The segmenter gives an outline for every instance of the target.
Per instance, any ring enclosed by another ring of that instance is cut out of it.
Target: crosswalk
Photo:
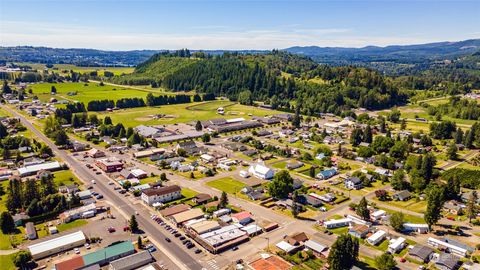
[[[219,267],[218,267],[215,260],[213,259],[211,260],[210,260],[206,262],[207,264],[210,268],[211,269],[215,270],[219,270],[221,268]]]

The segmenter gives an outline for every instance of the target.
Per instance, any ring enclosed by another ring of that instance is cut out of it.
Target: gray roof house
[[[441,253],[438,259],[435,263],[435,267],[441,270],[455,270],[459,268],[460,261],[458,257],[454,255],[446,253]]]
[[[417,244],[408,252],[410,256],[419,261],[424,263],[428,263],[431,259],[434,252],[435,251],[431,248],[430,247],[418,244]]]

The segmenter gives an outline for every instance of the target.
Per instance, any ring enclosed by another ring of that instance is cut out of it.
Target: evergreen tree
[[[7,196],[6,203],[7,209],[11,212],[15,212],[15,210],[21,208],[22,206],[22,183],[20,179],[16,177],[14,177],[9,180],[9,187],[7,190]]]
[[[367,143],[372,143],[373,139],[372,131],[370,125],[367,125],[367,127],[365,129],[363,137],[363,141]]]
[[[300,110],[300,106],[298,103],[297,106],[295,108],[295,112],[294,116],[292,120],[292,125],[296,128],[300,128],[301,123]]]
[[[129,223],[129,227],[132,232],[137,232],[139,229],[138,223],[136,219],[136,216],[134,215],[132,215],[130,220]]]
[[[464,140],[464,144],[466,148],[471,149],[473,146],[474,137],[474,133],[472,129],[470,129],[466,134]]]
[[[447,150],[447,157],[451,160],[456,160],[458,159],[458,155],[457,153],[458,149],[455,143],[451,143]]]
[[[25,250],[21,250],[13,255],[13,261],[14,265],[22,270],[29,269],[31,268],[27,268],[28,263],[32,260],[32,257],[30,252]]]
[[[200,121],[197,121],[195,127],[196,131],[200,131],[204,128],[203,127]]]
[[[52,85],[51,88],[51,92],[52,94],[56,94],[57,92],[57,91],[56,87]]]
[[[331,247],[327,260],[329,265],[329,270],[343,270],[350,269],[354,265],[358,258],[359,250],[359,243],[358,239],[353,236],[349,234],[341,234],[337,239]]]
[[[112,125],[112,121],[110,117],[108,116],[106,116],[103,121],[104,124],[107,125]]]
[[[1,122],[0,124],[0,140],[5,138],[6,136],[7,138],[8,133],[7,129]]]
[[[400,169],[396,171],[395,172],[392,178],[391,183],[392,188],[396,190],[403,190],[408,189],[408,183],[405,178],[405,174],[403,170]]]
[[[402,119],[401,121],[400,128],[401,130],[405,130],[407,126],[407,124],[405,119]]]
[[[40,197],[38,185],[35,179],[29,179],[24,182],[23,187],[23,198],[24,206],[26,207],[35,199],[40,199]]]
[[[210,142],[211,138],[210,134],[206,133],[205,132],[202,136],[202,141],[203,143],[207,143]]]
[[[69,142],[69,138],[65,130],[61,129],[57,131],[56,131],[53,139],[56,145],[67,145]]]
[[[0,228],[3,234],[9,234],[15,232],[15,224],[13,218],[10,214],[9,212],[4,211],[0,216]]]
[[[461,128],[459,127],[458,127],[454,137],[456,145],[457,144],[462,144],[463,142],[464,133],[463,132]]]
[[[224,191],[223,191],[220,198],[219,205],[220,208],[225,208],[228,204],[228,196],[226,192]]]
[[[437,186],[434,186],[430,187],[427,193],[427,208],[424,216],[425,221],[428,225],[430,229],[432,225],[433,225],[437,223],[441,216],[441,211],[443,207],[444,200],[443,195],[443,190]]]
[[[476,192],[474,189],[470,195],[467,202],[466,211],[466,216],[468,217],[470,224],[472,219],[476,218],[479,209],[478,208],[476,204],[476,203],[478,200],[477,190]]]
[[[137,239],[137,249],[141,250],[142,249],[143,249],[142,237],[139,235]]]
[[[359,145],[362,141],[363,131],[359,128],[355,128],[352,132],[351,134],[350,141],[352,145],[353,146],[355,147]]]
[[[8,94],[12,93],[12,91],[6,80],[3,81],[2,92],[4,94]]]
[[[369,220],[370,218],[370,213],[368,209],[368,205],[367,201],[365,197],[362,197],[362,198],[359,203],[355,209],[356,212],[361,218],[365,220]]]

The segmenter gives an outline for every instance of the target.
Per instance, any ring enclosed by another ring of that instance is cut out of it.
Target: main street
[[[151,221],[149,212],[145,207],[141,206],[132,205],[128,199],[110,188],[107,183],[111,180],[104,175],[95,175],[87,169],[67,152],[60,149],[53,143],[40,131],[31,124],[24,116],[4,105],[1,107],[16,117],[41,140],[47,144],[55,153],[59,157],[67,164],[72,172],[88,186],[94,178],[96,181],[96,187],[104,196],[108,200],[128,219],[137,212],[141,214],[136,216],[140,227],[158,247],[161,254],[161,263],[170,269],[202,269],[203,267],[198,261],[189,254],[180,246],[173,242],[168,243],[164,238],[170,236],[163,233],[157,224]]]

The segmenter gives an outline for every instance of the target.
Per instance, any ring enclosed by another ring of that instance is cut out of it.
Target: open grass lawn
[[[274,168],[282,170],[286,169],[286,166],[287,162],[285,161],[281,161],[283,162],[280,162],[270,165]]]
[[[120,86],[115,86],[107,85],[101,86],[97,83],[89,82],[91,83],[50,83],[34,84],[29,86],[32,90],[34,95],[38,96],[41,101],[49,101],[53,96],[58,100],[62,99],[70,101],[78,101],[86,103],[93,100],[104,100],[102,99],[117,100],[123,98],[132,98],[134,97],[145,98],[149,92]],[[57,89],[57,95],[52,95],[50,94],[52,85]],[[77,92],[77,95],[71,96],[66,95],[70,92]]]
[[[206,176],[199,171],[193,171],[193,178],[191,178],[191,172],[180,172],[176,171],[175,173],[184,177],[191,180],[197,180],[202,178]]]
[[[181,193],[184,198],[191,198],[197,195],[199,193],[191,189],[187,188],[182,188]]]
[[[161,179],[160,178],[159,176],[151,176],[140,180],[140,184],[146,184],[155,182]]]
[[[7,210],[5,205],[7,196],[5,193],[4,195],[0,196],[0,212],[3,212]],[[0,184],[5,192],[6,192],[8,185],[8,181],[4,181],[0,183]],[[1,242],[0,244],[1,246]]]
[[[371,183],[372,186],[370,187],[364,187],[363,189],[370,192],[370,191],[374,191],[383,187],[387,185],[388,183],[386,182],[382,184],[382,182],[380,181],[376,181]]]
[[[387,203],[387,204],[401,208],[407,209],[418,213],[424,213],[426,209],[426,204],[428,203],[424,200],[423,202],[422,200],[416,201],[414,198],[407,201],[397,201],[391,200],[393,201],[383,202],[379,201],[375,196],[374,198],[372,198],[375,202],[382,203]]]
[[[225,192],[230,194],[234,194],[238,192],[244,187],[247,185],[243,183],[230,177],[226,177],[219,179],[215,180],[205,183],[209,186]]]
[[[13,270],[17,269],[13,263],[13,258],[14,254],[10,254],[12,255],[0,255],[0,265],[2,270]]]
[[[77,219],[77,220],[67,223],[63,223],[59,225],[56,226],[59,232],[67,231],[68,230],[78,227],[86,225],[88,222],[87,220],[83,219]]]
[[[81,185],[81,181],[69,170],[64,170],[62,171],[58,171],[53,173],[54,175],[54,180],[57,187],[64,185],[67,185],[76,183],[77,185]]]
[[[217,118],[224,118],[228,119],[240,117],[247,119],[251,118],[250,113],[253,116],[264,116],[279,113],[279,111],[271,110],[236,104],[225,108],[225,115],[220,115],[216,113],[216,109],[225,105],[225,101],[217,100],[208,102],[181,104],[169,105],[153,107],[145,107],[120,110],[111,113],[107,112],[103,112],[99,113],[100,118],[109,115],[114,123],[123,123],[125,126],[132,127],[142,124],[147,125],[158,125],[180,123],[186,123],[198,120],[205,120]],[[155,119],[152,116],[156,114],[164,114],[170,116],[165,118]],[[146,97],[146,92],[141,95]]]
[[[405,222],[418,223],[425,223],[425,221],[423,217],[416,216],[405,213],[402,214],[404,214],[404,218]],[[397,212],[397,211],[386,208],[379,207],[379,209],[385,210],[387,213],[391,214]],[[409,210],[411,210],[410,208]]]

